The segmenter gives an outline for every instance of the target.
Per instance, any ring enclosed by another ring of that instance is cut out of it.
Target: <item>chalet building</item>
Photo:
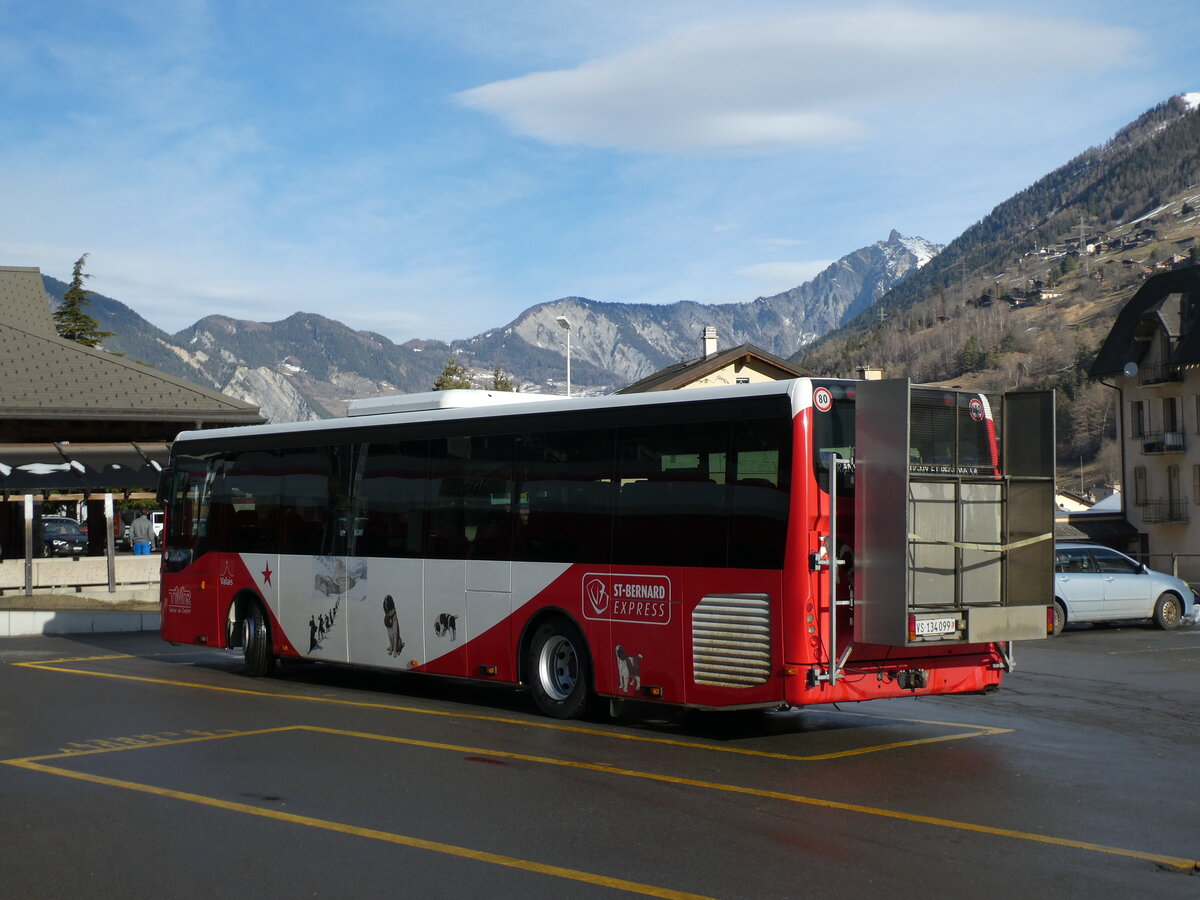
[[[1159,274],[1147,280],[1120,312],[1091,369],[1091,375],[1116,389],[1119,397],[1118,423],[1121,439],[1125,518],[1143,538],[1143,547],[1152,556],[1156,569],[1176,565],[1180,576],[1192,582],[1200,581],[1200,267],[1193,266]]]
[[[723,352],[717,349],[717,334],[715,326],[705,326],[702,336],[703,355],[698,358],[671,365],[615,392],[623,394],[775,381],[798,377],[807,374],[781,358],[751,344],[743,344]]]
[[[161,372],[142,364],[58,337],[38,268],[0,266],[0,546],[5,557],[22,556],[26,497],[36,500],[37,516],[44,501],[65,500],[86,503],[88,521],[104,521],[104,494],[152,493],[169,453],[170,443],[181,430],[263,423],[257,407]],[[105,529],[89,529],[92,553],[104,552]]]

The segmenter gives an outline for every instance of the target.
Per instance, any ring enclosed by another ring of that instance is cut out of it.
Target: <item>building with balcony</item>
[[[1091,375],[1117,390],[1126,520],[1144,537],[1143,547],[1152,557],[1156,569],[1174,565],[1183,579],[1200,582],[1200,267],[1194,266],[1158,275],[1146,281],[1120,312],[1091,369]]]

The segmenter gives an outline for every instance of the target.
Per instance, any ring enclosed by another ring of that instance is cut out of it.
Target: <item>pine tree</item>
[[[515,392],[516,390],[510,377],[503,373],[498,364],[496,364],[492,375],[493,379],[493,390],[500,392]]]
[[[91,347],[97,347],[105,338],[115,336],[110,332],[100,330],[98,321],[85,311],[91,300],[83,286],[84,279],[92,277],[82,271],[88,253],[84,253],[74,264],[72,282],[64,295],[62,304],[53,314],[56,331],[60,337]]]
[[[468,370],[460,363],[451,356],[447,362],[443,370],[435,381],[433,388],[436,391],[456,389],[469,389],[473,387]]]

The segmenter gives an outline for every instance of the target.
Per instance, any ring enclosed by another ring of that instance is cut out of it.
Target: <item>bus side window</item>
[[[431,492],[429,497],[430,525],[426,555],[433,558],[508,560],[511,556],[515,439],[509,435],[484,435],[433,440],[430,449],[430,470]]]
[[[368,445],[357,492],[358,500],[358,515],[363,518],[362,535],[356,537],[354,552],[358,555],[381,557],[419,557],[423,551],[423,539],[429,454],[428,441],[419,440],[403,442],[376,442]]]
[[[790,429],[787,421],[768,420],[733,423],[734,456],[729,543],[729,566],[737,568],[782,568],[787,530]]]
[[[514,524],[514,560],[565,562],[585,561],[595,564],[607,564],[610,557],[614,479],[614,433],[610,428],[578,431],[529,433],[520,437],[517,447],[517,485],[519,504]]]
[[[652,564],[720,567],[727,565],[729,524],[727,512],[728,488],[725,482],[730,435],[730,424],[705,422],[631,427],[618,431],[618,474],[621,484],[614,527],[613,563]]]

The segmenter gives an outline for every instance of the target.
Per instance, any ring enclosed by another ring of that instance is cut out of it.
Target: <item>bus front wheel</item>
[[[543,623],[536,629],[531,642],[527,668],[532,696],[539,709],[548,716],[563,719],[577,718],[584,715],[589,697],[590,666],[585,645],[581,633],[570,623],[560,618]]]
[[[261,606],[254,602],[242,621],[242,642],[245,664],[245,673],[250,676],[257,677],[269,675],[273,668],[275,661],[271,646],[270,630]]]

